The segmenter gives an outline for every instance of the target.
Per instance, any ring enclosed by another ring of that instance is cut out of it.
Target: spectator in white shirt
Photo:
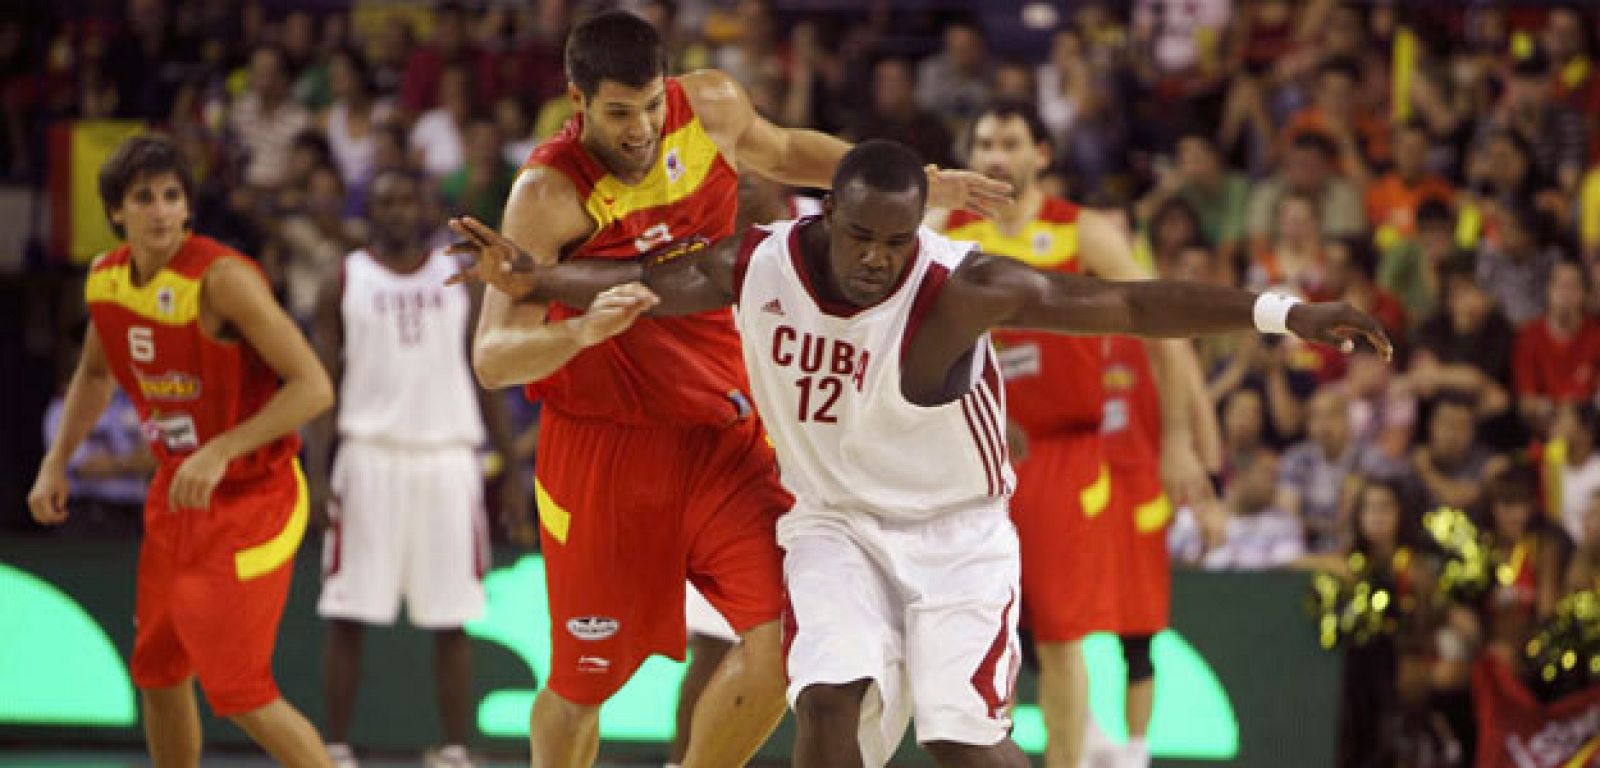
[[[472,109],[470,85],[467,69],[458,65],[447,66],[439,79],[438,106],[423,114],[412,129],[409,142],[415,163],[430,177],[438,179],[448,175],[461,167],[465,160],[464,141],[463,137]]]
[[[256,187],[275,188],[287,181],[290,152],[296,137],[312,127],[312,117],[308,111],[290,98],[291,75],[287,55],[274,45],[260,45],[251,53],[248,90],[234,103],[230,117],[230,130],[247,157],[244,180]]]
[[[1222,502],[1205,504],[1180,510],[1169,534],[1169,548],[1177,561],[1211,570],[1257,570],[1286,566],[1300,558],[1305,552],[1303,530],[1296,518],[1273,505],[1278,460],[1271,454],[1263,451],[1254,455],[1247,466],[1242,467],[1229,486]]]

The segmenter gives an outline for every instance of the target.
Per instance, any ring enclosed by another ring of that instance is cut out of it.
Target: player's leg
[[[811,684],[799,693],[795,705],[797,732],[792,763],[798,768],[861,768],[864,764],[859,738],[863,699],[872,681],[863,679],[841,684]]]
[[[314,727],[298,710],[280,697],[267,704],[244,713],[233,714],[228,717],[277,762],[290,768],[331,768],[333,764],[324,743]]]
[[[292,706],[281,698],[273,676],[272,662],[280,620],[287,601],[293,570],[293,555],[301,541],[309,515],[306,486],[296,464],[226,493],[214,491],[208,515],[194,517],[184,532],[194,552],[203,553],[174,580],[174,626],[192,660],[197,677],[214,714],[232,719],[279,763],[291,766],[332,766],[329,755],[316,729]]]
[[[721,431],[697,452],[703,459],[690,490],[690,504],[684,513],[688,576],[740,636],[741,642],[727,654],[707,684],[694,712],[689,744],[683,764],[687,768],[717,768],[744,764],[756,753],[783,717],[785,685],[783,639],[778,620],[783,610],[783,555],[776,542],[776,521],[793,503],[778,481],[774,456],[755,422]]]
[[[1125,713],[1129,736],[1128,742],[1123,752],[1122,768],[1142,768],[1149,765],[1149,753],[1146,738],[1153,711],[1154,695],[1154,669],[1151,657],[1151,635],[1127,635],[1120,638],[1128,671]]]
[[[140,689],[140,694],[148,750],[155,768],[193,768],[199,765],[202,746],[202,736],[197,704],[192,679],[186,679],[182,682],[168,687]]]
[[[930,742],[923,745],[941,768],[1027,768],[1030,764],[1027,757],[1013,741],[1007,739],[997,744],[985,746],[943,741]]]
[[[599,743],[598,719],[599,705],[583,705],[570,701],[546,686],[540,690],[535,698],[530,717],[530,768],[585,768],[592,765],[597,755]]]
[[[347,745],[355,707],[364,641],[364,626],[358,622],[344,619],[333,619],[328,622],[323,659],[323,688],[325,725],[330,746]]]
[[[464,748],[469,737],[471,703],[471,650],[468,636],[461,627],[434,631],[436,691],[445,748]]]
[[[971,509],[948,512],[927,521],[905,526],[893,541],[894,580],[913,596],[906,613],[907,670],[912,692],[917,739],[941,766],[1027,766],[1027,761],[1009,737],[1012,725],[1009,710],[1022,653],[1015,626],[1020,613],[1020,557],[1016,535],[1002,501]]]
[[[1080,639],[1066,642],[1036,643],[1035,650],[1040,669],[1038,684],[1040,707],[1048,737],[1045,759],[1046,768],[1077,768],[1082,758],[1088,707],[1088,676]]]
[[[458,446],[414,453],[408,459],[407,499],[393,507],[394,516],[406,520],[405,567],[402,577],[408,616],[412,624],[433,633],[435,689],[443,739],[440,749],[429,753],[429,765],[462,765],[468,762],[466,747],[470,733],[471,707],[471,645],[463,626],[481,616],[487,603],[481,579],[490,562],[482,497],[483,481],[472,449]]]
[[[689,663],[680,686],[675,719],[676,729],[669,751],[668,766],[680,766],[686,756],[695,708],[712,676],[734,643],[724,639],[691,632],[689,639]]]
[[[794,748],[795,766],[883,766],[899,746],[910,718],[910,692],[905,673],[904,603],[874,539],[875,521],[846,518],[798,506],[779,522],[779,540],[784,549],[784,576],[789,592],[783,621],[789,699],[796,712],[798,730]]]
[[[130,666],[131,678],[139,689],[148,749],[157,768],[187,768],[198,766],[202,747],[201,729],[193,688],[192,667],[175,630],[172,608],[175,579],[177,574],[176,543],[184,518],[168,513],[163,505],[167,491],[160,475],[150,489],[145,536],[141,544],[136,586],[135,639]]]
[[[405,510],[408,493],[396,484],[410,482],[411,468],[398,463],[402,454],[359,440],[347,440],[341,447],[331,474],[332,496],[328,506],[329,528],[325,531],[322,570],[323,581],[317,611],[328,622],[324,649],[323,684],[325,725],[332,757],[342,766],[355,764],[355,755],[348,742],[357,700],[366,625],[391,625],[399,612],[401,588],[400,568],[405,559],[402,548],[406,526],[398,524],[397,513]]]

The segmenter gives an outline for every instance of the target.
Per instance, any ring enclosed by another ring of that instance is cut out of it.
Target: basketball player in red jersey
[[[684,584],[686,575],[742,637],[707,685],[696,710],[684,766],[740,766],[761,744],[782,715],[784,682],[778,621],[783,605],[781,555],[775,540],[775,520],[792,503],[778,481],[774,456],[753,413],[736,334],[727,310],[633,323],[641,309],[609,300],[590,306],[516,302],[492,289],[485,299],[474,351],[474,370],[488,388],[528,383],[529,396],[543,400],[536,480],[552,622],[552,673],[534,703],[530,726],[533,766],[590,765],[598,749],[597,710],[652,653],[681,658],[685,647]],[[608,13],[589,18],[570,34],[564,58],[577,117],[531,154],[506,205],[503,234],[542,263],[581,259],[632,259],[661,245],[690,236],[721,238],[733,232],[738,165],[795,186],[825,187],[848,145],[820,133],[776,127],[755,113],[744,90],[725,74],[710,70],[668,79],[661,41],[649,23],[628,13]],[[936,201],[951,208],[1003,201],[1006,186],[966,172],[930,172]]]
[[[196,676],[214,713],[230,718],[280,763],[291,766],[330,766],[321,738],[305,718],[280,697],[270,670],[276,634],[290,585],[293,557],[308,521],[307,489],[295,458],[300,443],[294,431],[333,403],[331,385],[311,348],[275,300],[255,263],[213,240],[188,232],[193,187],[175,144],[163,137],[135,137],[124,142],[101,170],[99,188],[103,204],[124,245],[98,258],[91,268],[86,293],[91,320],[76,373],[68,390],[62,429],[44,458],[28,501],[35,520],[50,525],[66,519],[66,464],[119,385],[135,404],[159,467],[149,488],[137,585],[135,642],[130,668],[141,698],[149,750],[156,766],[198,766],[201,752],[201,733],[192,681]]]
[[[1009,329],[995,335],[1003,372],[1019,478],[1011,509],[1021,543],[1023,626],[1030,630],[1040,668],[1039,699],[1049,737],[1045,763],[1052,768],[1074,768],[1080,763],[1088,714],[1088,680],[1080,643],[1089,632],[1117,630],[1116,557],[1107,545],[1119,536],[1117,516],[1107,514],[1112,479],[1101,441],[1103,340]],[[976,241],[986,253],[1010,257],[1037,268],[1116,280],[1146,279],[1151,274],[1134,260],[1126,235],[1107,217],[1045,193],[1037,179],[1052,159],[1048,133],[1033,107],[1021,101],[995,101],[973,124],[969,166],[989,177],[1008,181],[1018,191],[1015,203],[1004,205],[993,219],[981,219],[961,211],[930,217],[930,223],[955,239]],[[1211,493],[1191,431],[1199,365],[1184,341],[1152,343],[1161,385],[1167,450],[1163,464],[1174,495],[1198,499]]]
[[[478,262],[471,274],[511,294],[576,305],[613,302],[634,314],[680,315],[735,305],[755,392],[784,460],[784,481],[800,500],[782,521],[791,604],[785,615],[791,695],[799,727],[794,761],[801,766],[883,765],[905,725],[879,729],[893,717],[904,717],[908,696],[922,742],[944,766],[1020,766],[1028,763],[1008,737],[1016,641],[1012,621],[1018,565],[1017,543],[1004,509],[1012,480],[991,394],[998,381],[988,334],[994,326],[1076,333],[1174,337],[1247,329],[1296,334],[1349,348],[1358,335],[1388,353],[1389,344],[1377,322],[1343,304],[1301,304],[1289,297],[1171,281],[1105,282],[991,256],[920,227],[927,188],[914,151],[893,142],[871,140],[847,154],[823,216],[748,231],[742,238],[683,244],[631,262],[588,260],[544,266],[471,218],[451,223]]]
[[[1145,342],[1129,337],[1105,337],[1104,389],[1106,404],[1101,433],[1111,479],[1107,516],[1117,524],[1108,545],[1111,567],[1109,578],[1115,597],[1114,629],[1120,638],[1127,670],[1124,710],[1129,740],[1118,751],[1117,768],[1144,768],[1150,764],[1146,736],[1153,711],[1155,670],[1151,655],[1152,637],[1168,625],[1171,580],[1166,535],[1174,511],[1169,498],[1162,490],[1159,461],[1163,451],[1160,404]]]

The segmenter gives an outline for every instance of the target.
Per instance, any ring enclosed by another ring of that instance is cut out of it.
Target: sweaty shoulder
[[[741,85],[729,75],[719,70],[705,69],[682,75],[678,79],[692,108],[706,130],[721,143],[726,140],[735,142],[752,120],[754,111],[747,94]]]
[[[572,179],[560,171],[548,166],[530,165],[519,173],[508,198],[502,229],[507,236],[538,259],[555,259],[565,246],[587,238],[594,230],[594,222],[586,212],[578,190]]]

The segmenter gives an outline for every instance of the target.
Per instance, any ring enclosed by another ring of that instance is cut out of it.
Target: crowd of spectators
[[[580,15],[622,4],[663,29],[675,71],[717,66],[739,79],[768,118],[858,140],[883,136],[905,142],[939,165],[960,164],[968,121],[991,97],[1021,97],[1036,103],[1053,140],[1050,188],[1086,205],[1124,210],[1137,250],[1159,274],[1348,301],[1379,318],[1400,351],[1387,366],[1370,348],[1344,356],[1291,339],[1239,336],[1197,342],[1225,439],[1220,503],[1181,514],[1170,536],[1176,561],[1210,569],[1339,563],[1348,553],[1405,548],[1423,511],[1443,504],[1472,512],[1493,541],[1500,582],[1486,609],[1425,611],[1451,641],[1418,640],[1411,652],[1447,664],[1516,644],[1566,589],[1593,588],[1600,541],[1600,465],[1595,408],[1600,369],[1600,64],[1595,58],[1596,11],[1557,2],[1349,2],[1337,0],[1077,0],[1039,18],[1030,5],[1024,34],[960,3],[901,6],[884,0],[814,12],[801,0],[637,0],[621,3],[443,3],[429,9],[201,0],[129,0],[124,8],[0,22],[0,91],[5,95],[0,172],[23,183],[43,178],[46,126],[60,120],[132,117],[173,133],[201,172],[194,226],[260,259],[295,318],[308,320],[317,290],[366,234],[362,202],[375,172],[405,166],[430,179],[435,218],[467,212],[494,225],[522,159],[571,115],[560,55],[564,31]],[[81,478],[104,483],[149,467],[112,427],[76,468]],[[1432,676],[1444,697],[1466,685],[1462,673]],[[139,489],[110,482],[106,504],[125,504]]]

